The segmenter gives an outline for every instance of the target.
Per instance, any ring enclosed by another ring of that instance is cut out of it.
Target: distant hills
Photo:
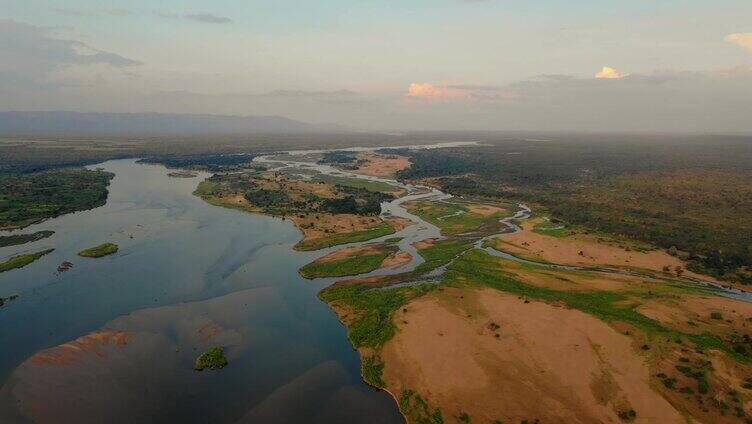
[[[320,132],[343,132],[344,128],[333,125],[323,125],[307,123],[278,116],[241,116],[194,114],[128,113],[85,113],[61,111],[29,112],[11,112],[0,112],[0,134],[8,135],[55,134],[194,134],[273,133]]]

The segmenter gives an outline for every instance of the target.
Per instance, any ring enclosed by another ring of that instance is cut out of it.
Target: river
[[[404,422],[391,397],[360,382],[359,359],[347,340],[345,329],[316,293],[329,282],[310,282],[299,277],[297,269],[319,254],[296,252],[292,248],[302,235],[289,221],[212,206],[191,194],[198,182],[209,175],[203,174],[196,179],[169,178],[163,166],[138,164],[135,160],[118,160],[96,165],[115,174],[106,206],[64,216],[27,228],[23,231],[55,230],[53,237],[22,246],[0,248],[0,257],[52,247],[56,250],[25,268],[0,274],[0,296],[21,295],[0,309],[0,380],[0,416],[3,422],[25,422],[28,417],[47,422],[313,422],[353,422],[398,423]],[[39,350],[65,343],[99,329],[132,333],[125,348],[103,343],[67,362],[64,358],[46,363],[25,360]],[[191,368],[196,356],[210,344],[226,345],[230,365],[221,371],[197,373]],[[78,258],[78,250],[113,241],[121,246],[117,254],[99,259]],[[59,274],[55,270],[64,259],[74,263],[72,270]]]
[[[198,182],[210,175],[201,172],[196,179],[170,178],[166,168],[129,159],[110,161],[94,166],[115,174],[105,206],[55,218],[13,233],[54,230],[53,237],[24,245],[0,248],[0,258],[50,248],[55,251],[24,268],[0,274],[0,297],[20,296],[0,309],[0,416],[3,422],[139,422],[400,423],[404,422],[392,397],[361,382],[359,358],[347,340],[345,328],[316,294],[333,279],[303,280],[297,268],[330,251],[298,252],[292,248],[302,235],[291,221],[212,206],[192,194]],[[191,364],[210,345],[224,345],[230,365],[221,371],[195,372]],[[406,238],[399,246],[413,253],[414,260],[402,268],[412,268],[422,260],[410,244],[418,239],[439,236],[438,228],[422,221],[397,234]],[[121,247],[117,254],[99,259],[78,258],[77,251],[106,242],[115,242]],[[442,195],[431,190],[383,205],[385,214],[415,218],[399,205],[412,198]],[[55,271],[62,261],[74,262],[71,270],[60,273]]]
[[[219,423],[248,422],[278,423],[404,423],[393,398],[362,383],[359,360],[335,315],[316,295],[334,279],[304,280],[297,272],[301,266],[343,245],[315,252],[299,252],[292,249],[302,236],[291,221],[212,206],[192,194],[198,182],[210,176],[201,172],[196,179],[171,178],[163,166],[141,164],[130,158],[95,165],[115,174],[105,206],[52,219],[14,233],[54,230],[53,237],[20,246],[0,248],[0,259],[20,253],[52,248],[56,250],[25,268],[0,274],[0,297],[21,296],[0,309],[0,422],[148,423],[152,422]],[[282,162],[278,157],[256,157],[256,162],[317,170],[327,174],[363,178],[401,186],[409,195],[382,205],[382,214],[409,218],[417,223],[385,238],[403,237],[398,246],[413,255],[413,261],[395,269],[379,270],[367,275],[407,272],[423,261],[411,243],[441,235],[438,228],[409,213],[400,205],[419,198],[446,199],[448,195],[428,187],[408,185],[389,179],[363,176],[296,160],[296,151]],[[193,371],[193,360],[213,344],[225,346],[229,365],[221,371]],[[76,252],[106,242],[118,243],[120,252],[100,259],[79,258]],[[57,265],[66,260],[74,263],[72,270],[58,274]],[[523,204],[515,219],[525,219],[530,211]],[[505,223],[514,231],[514,219],[508,217]]]

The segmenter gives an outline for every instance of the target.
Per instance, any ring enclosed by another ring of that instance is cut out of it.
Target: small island
[[[10,270],[23,267],[54,251],[54,249],[47,249],[42,251],[34,253],[17,255],[10,258],[3,262],[0,262],[0,272],[10,271]]]
[[[116,253],[119,248],[117,244],[111,243],[105,243],[98,246],[80,251],[78,255],[82,257],[93,258],[98,258]]]
[[[6,236],[0,236],[0,247],[5,247],[19,245],[37,241],[51,236],[54,234],[54,231],[39,231],[34,233],[28,234],[22,234]]]
[[[169,172],[167,175],[172,178],[194,178],[198,176],[198,174],[194,172],[186,170],[181,170],[179,171]]]
[[[197,371],[202,371],[205,369],[215,370],[213,369],[220,369],[228,365],[228,361],[224,355],[224,349],[221,347],[213,347],[198,357],[195,362],[194,369]]]
[[[11,295],[10,297],[4,298],[0,297],[0,307],[4,306],[7,303],[11,301],[15,300],[20,296],[18,295]]]

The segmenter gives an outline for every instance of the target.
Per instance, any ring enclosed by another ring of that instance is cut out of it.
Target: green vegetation
[[[325,152],[322,157],[317,163],[324,164],[330,164],[337,165],[343,168],[348,169],[357,169],[358,164],[357,159],[357,152],[345,151],[332,151],[328,152]]]
[[[484,232],[489,234],[495,231],[498,227],[498,220],[504,215],[497,213],[488,216],[472,213],[465,204],[449,201],[442,202],[419,202],[413,206],[409,207],[410,212],[439,227],[444,235],[455,235],[485,230]]]
[[[570,234],[571,230],[562,224],[555,224],[551,222],[545,221],[547,222],[542,222],[535,225],[533,231],[539,234],[555,237],[564,237]]]
[[[117,244],[111,243],[105,243],[98,246],[80,251],[78,254],[80,256],[90,258],[97,258],[113,254],[117,252],[119,248]]]
[[[140,160],[141,163],[155,163],[162,164],[169,168],[185,168],[199,170],[207,170],[211,172],[228,171],[232,171],[244,168],[248,166],[256,155],[252,154],[243,154],[221,155],[202,153],[204,154],[178,155],[171,154],[154,156]],[[184,171],[172,172],[167,175],[175,177],[188,178],[192,173]]]
[[[295,246],[295,250],[308,251],[313,251],[337,245],[365,241],[395,233],[394,227],[387,222],[382,222],[374,226],[364,230],[351,232],[347,233],[333,234],[329,236],[315,239],[303,240]]]
[[[365,382],[377,388],[383,388],[385,384],[382,378],[382,375],[384,367],[384,363],[374,356],[364,357],[362,361],[362,374]]]
[[[625,305],[621,302],[629,299],[627,294],[601,291],[581,292],[560,291],[522,283],[500,269],[498,260],[484,251],[473,249],[451,264],[445,281],[451,284],[473,283],[487,286],[516,295],[553,302],[562,302],[571,308],[580,310],[596,317],[608,323],[621,322],[629,324],[651,335],[663,336],[671,340],[687,339],[693,342],[699,350],[716,349],[722,351],[741,362],[751,362],[752,358],[749,354],[736,351],[730,344],[713,334],[687,334],[666,328],[658,322],[635,311],[636,304]]]
[[[579,135],[575,138],[561,135],[551,142],[520,140],[492,142],[482,146],[429,150],[395,151],[410,157],[413,164],[411,168],[400,172],[399,177],[412,179],[431,177],[446,191],[456,195],[511,199],[532,202],[544,207],[555,217],[572,225],[643,241],[684,254],[692,263],[692,270],[743,283],[752,283],[752,146],[747,139],[735,137],[717,137],[709,138],[688,136],[657,138],[646,136],[596,136]]]
[[[312,192],[309,186],[301,185],[303,182],[285,177],[273,172],[267,173],[248,171],[248,172],[225,174],[216,174],[205,181],[209,184],[200,184],[194,193],[211,202],[213,197],[231,196],[240,194],[255,207],[266,213],[274,215],[284,215],[321,212],[339,214],[354,214],[368,216],[378,215],[381,211],[380,204],[395,198],[390,194],[361,187],[354,187],[346,185],[334,185],[329,196],[325,196]]]
[[[200,197],[209,196],[213,195],[217,185],[216,183],[208,179],[199,183],[193,194]]]
[[[389,246],[382,246],[371,252],[357,252],[354,254],[335,261],[328,261],[326,262],[318,260],[310,263],[300,268],[299,272],[305,278],[310,279],[328,277],[336,277],[357,275],[370,272],[379,268],[384,259],[396,251],[396,248]]]
[[[0,175],[0,229],[21,228],[46,219],[77,211],[89,209],[106,204],[107,196],[107,187],[114,174],[101,171],[95,171],[84,169],[63,169],[29,174],[22,174]]]
[[[342,177],[321,174],[317,174],[313,179],[315,181],[320,181],[329,184],[364,189],[375,192],[392,193],[400,191],[400,188],[380,181],[372,181],[361,179]]]
[[[442,424],[444,423],[441,411],[438,409],[433,409],[424,401],[420,395],[411,390],[405,390],[400,396],[398,403],[401,412],[408,418],[408,422],[418,424]]]
[[[5,272],[14,269],[21,268],[34,262],[40,258],[54,251],[54,249],[47,249],[42,251],[34,253],[28,254],[23,254],[14,256],[3,262],[0,262],[0,272]]]
[[[53,235],[55,231],[39,231],[34,233],[28,234],[22,234],[6,236],[0,236],[0,247],[5,247],[19,245],[37,241],[43,239],[47,238]]]
[[[426,260],[416,268],[416,272],[423,273],[430,271],[446,264],[463,252],[472,246],[472,241],[459,239],[447,239],[436,242],[433,246],[419,250],[420,255]]]
[[[330,304],[335,303],[341,303],[350,307],[354,310],[357,317],[353,322],[348,325],[348,337],[354,347],[378,347],[393,337],[396,328],[391,321],[392,313],[410,300],[423,295],[435,289],[437,285],[429,284],[415,286],[386,289],[372,289],[364,285],[335,285],[323,290],[319,295],[322,300]]]
[[[220,369],[228,365],[228,361],[224,355],[224,349],[221,347],[213,347],[198,357],[195,362],[194,369],[197,371],[202,371],[205,369],[215,370],[216,369]]]

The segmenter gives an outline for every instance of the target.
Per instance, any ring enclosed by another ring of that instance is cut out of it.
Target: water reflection
[[[291,222],[211,206],[190,194],[200,179],[172,179],[163,167],[137,164],[131,159],[98,165],[115,174],[106,206],[62,217],[28,228],[24,232],[52,229],[55,236],[29,245],[0,249],[0,257],[53,246],[56,251],[24,269],[0,274],[0,297],[18,293],[22,297],[0,310],[0,377],[5,381],[0,396],[0,416],[9,421],[68,422],[235,422],[403,422],[391,397],[364,385],[360,380],[358,358],[346,339],[345,331],[328,308],[315,295],[325,282],[309,283],[298,276],[297,269],[317,255],[291,250],[301,235]],[[230,365],[220,372],[193,372],[192,362],[204,346],[225,344]],[[118,254],[96,260],[77,258],[76,251],[108,241],[121,245]],[[72,270],[58,275],[55,268],[65,259],[74,262]]]

